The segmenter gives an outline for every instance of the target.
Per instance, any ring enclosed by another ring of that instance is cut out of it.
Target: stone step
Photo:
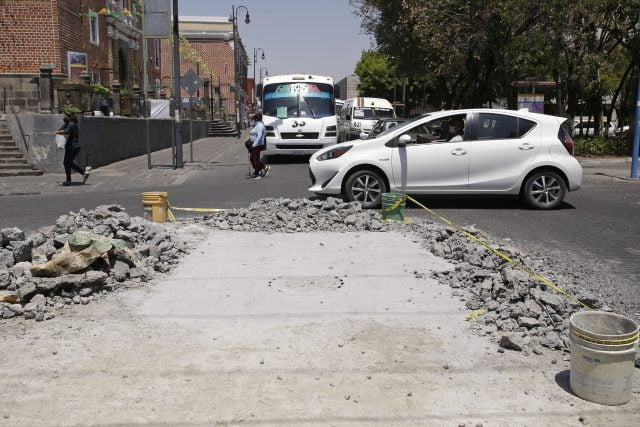
[[[15,147],[15,145],[13,141],[11,140],[4,140],[0,139],[0,147]]]
[[[22,153],[17,150],[13,152],[4,152],[0,150],[0,160],[5,159],[20,159],[23,157]]]
[[[0,177],[5,177],[28,176],[39,176],[43,175],[43,171],[39,170],[28,169],[14,170],[5,170],[1,168],[0,169]]]
[[[0,158],[0,168],[4,165],[21,165],[26,166],[29,164],[22,158]]]
[[[17,153],[21,154],[20,150],[14,145],[7,147],[0,146],[0,153],[5,153],[3,154],[12,153]]]
[[[23,163],[9,164],[1,163],[0,161],[0,171],[14,170],[18,170],[31,169],[29,165],[25,162]]]

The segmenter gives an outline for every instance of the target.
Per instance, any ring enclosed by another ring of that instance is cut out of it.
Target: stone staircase
[[[210,137],[222,137],[237,136],[237,131],[234,123],[224,122],[220,120],[214,120],[210,123],[210,127],[207,136]]]
[[[22,153],[13,141],[8,129],[6,118],[0,118],[0,177],[25,176],[36,176],[43,175],[43,171],[32,168],[23,157]]]

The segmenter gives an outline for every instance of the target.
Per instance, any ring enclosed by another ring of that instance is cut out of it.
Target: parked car
[[[381,133],[397,125],[406,121],[406,119],[400,118],[382,118],[377,121],[372,127],[370,132],[361,132],[360,137],[362,139],[371,139],[375,137]]]
[[[595,125],[593,121],[585,121],[581,122],[578,120],[574,120],[573,136],[593,136],[594,134]],[[608,136],[613,136],[617,133],[615,131],[615,127],[611,122],[606,122],[601,125],[600,135],[605,135],[608,127]]]
[[[359,201],[366,209],[381,206],[382,192],[402,192],[410,194],[489,194],[520,195],[527,205],[536,209],[551,209],[559,207],[568,191],[578,190],[581,184],[582,168],[573,155],[573,140],[563,125],[567,118],[520,111],[485,109],[443,111],[422,115],[391,128],[374,138],[356,142],[344,142],[318,151],[310,157],[311,191],[318,194],[343,195],[350,201]],[[453,123],[460,123],[462,118],[462,131]],[[451,130],[457,131],[455,137],[450,134]]]

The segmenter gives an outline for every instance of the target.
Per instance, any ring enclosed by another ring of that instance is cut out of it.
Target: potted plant
[[[101,111],[103,115],[108,115],[108,97],[111,92],[110,88],[100,83],[96,83],[90,85],[93,96],[93,105],[97,107],[97,109]],[[101,102],[103,100],[106,102]]]
[[[89,111],[90,106],[86,105],[86,95],[89,89],[88,87],[79,80],[69,79],[62,82],[62,83],[57,89],[59,111],[63,113],[63,106],[71,105],[78,109],[80,112],[85,111]]]

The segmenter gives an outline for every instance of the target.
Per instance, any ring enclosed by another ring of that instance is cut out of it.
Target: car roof
[[[557,120],[565,121],[568,120],[566,117],[549,115],[545,114],[531,112],[523,110],[495,109],[497,108],[469,108],[471,109],[441,110],[423,114],[422,116],[430,115],[432,117],[448,116],[449,115],[473,113],[493,113],[511,115],[527,118],[538,121]]]

